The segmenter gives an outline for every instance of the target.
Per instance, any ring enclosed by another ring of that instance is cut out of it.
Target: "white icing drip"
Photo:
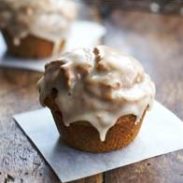
[[[136,116],[136,122],[140,122],[139,121],[142,116],[144,111],[151,101],[148,97],[144,100],[146,101],[136,103],[134,102],[126,104],[121,108],[112,112],[110,111],[111,107],[111,105],[104,102],[103,105],[107,106],[107,107],[103,109],[95,110],[91,112],[87,112],[90,107],[85,105],[84,107],[78,106],[71,106],[75,103],[79,103],[78,100],[80,99],[74,99],[76,100],[72,101],[71,97],[67,97],[65,94],[63,98],[62,92],[61,94],[60,92],[60,96],[57,97],[56,102],[60,109],[66,108],[61,104],[67,105],[68,110],[68,114],[67,111],[65,116],[63,112],[63,120],[66,126],[68,126],[72,123],[79,121],[85,121],[89,122],[92,126],[96,128],[99,133],[99,134],[101,141],[105,141],[105,138],[108,131],[111,127],[115,125],[116,121],[122,116],[132,114]],[[78,115],[72,115],[72,111],[71,113],[70,110],[73,111],[73,110],[77,110]],[[80,110],[75,109],[76,107],[80,109]],[[97,109],[97,105],[96,108]]]
[[[90,49],[79,49],[65,54],[59,59],[65,63],[55,65],[52,63],[47,66],[51,68],[46,70],[45,75],[41,80],[39,84],[40,88],[40,99],[43,104],[45,99],[50,93],[52,88],[56,88],[58,92],[55,102],[62,112],[64,124],[68,126],[72,123],[79,121],[86,121],[96,128],[99,133],[101,141],[105,141],[105,138],[108,131],[117,121],[122,116],[132,114],[136,116],[136,122],[139,122],[146,108],[152,105],[155,93],[155,88],[153,83],[148,75],[144,73],[142,66],[134,59],[125,54],[119,53],[113,50],[103,46],[98,46],[97,49],[99,53],[95,53]]]

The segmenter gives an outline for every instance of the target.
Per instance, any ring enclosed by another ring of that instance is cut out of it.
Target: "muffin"
[[[152,105],[155,93],[155,87],[149,76],[144,71],[139,62],[129,55],[117,51],[105,46],[98,46],[92,49],[78,49],[65,53],[57,60],[50,63],[45,66],[45,73],[38,83],[40,95],[40,101],[43,106],[47,106],[51,111],[57,127],[61,135],[63,141],[70,146],[80,150],[91,152],[105,152],[119,149],[124,147],[133,141],[137,135],[141,126],[145,115],[147,111]]]
[[[71,24],[75,18],[77,13],[77,7],[75,3],[69,0],[43,0],[39,1],[35,0],[2,0],[0,4],[0,28],[8,48],[8,52],[13,55],[18,57],[29,58],[43,58],[58,54],[63,50],[66,43],[69,30]]]

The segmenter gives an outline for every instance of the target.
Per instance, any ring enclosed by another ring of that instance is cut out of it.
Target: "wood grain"
[[[74,181],[70,182],[71,183],[102,183],[103,181],[103,175],[102,174],[98,174],[94,176],[92,176],[87,178]]]
[[[156,98],[162,103],[178,115],[183,120],[183,41],[183,21],[182,17],[174,16],[167,16],[144,13],[136,12],[123,12],[115,11],[112,16],[111,19],[105,22],[108,31],[108,35],[105,39],[108,45],[119,48],[128,52],[141,61],[146,70],[152,77],[155,82],[157,91]],[[110,183],[114,182],[119,183],[123,182],[128,183],[136,182],[139,183],[143,182],[154,183],[160,182],[163,183],[179,183],[183,182],[183,150],[154,158],[138,163],[111,171],[105,174],[105,182]]]
[[[23,133],[18,127],[16,123],[12,119],[11,115],[18,113],[39,108],[40,108],[38,100],[38,93],[36,89],[35,84],[41,75],[40,73],[31,72],[18,70],[0,69],[0,81],[2,89],[0,91],[0,130],[0,182],[37,182],[42,183],[53,182],[55,183],[60,182],[54,173],[35,149],[34,147],[28,140]],[[94,183],[92,182],[101,183],[101,175],[88,178],[78,181],[77,183],[83,182]],[[23,77],[23,80],[19,79]]]
[[[157,88],[157,99],[183,119],[183,55],[183,21],[182,17],[157,15],[145,13],[133,12],[121,12],[117,11],[112,14],[111,18],[104,22],[107,29],[107,34],[104,40],[106,44],[128,52],[138,58],[155,81]],[[19,70],[5,69],[0,69],[0,182],[8,182],[43,183],[60,182],[56,176],[34,147],[20,130],[12,119],[13,114],[39,108],[38,95],[35,85],[40,75],[39,73]],[[103,175],[101,174],[73,182],[74,183],[121,183],[142,182],[155,183],[159,182],[164,183],[179,183],[183,182],[183,150],[154,158],[138,163],[114,170],[108,172]]]

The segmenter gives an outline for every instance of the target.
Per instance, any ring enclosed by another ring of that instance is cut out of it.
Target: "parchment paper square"
[[[36,146],[46,160],[50,165],[62,182],[66,182],[78,179],[89,176],[109,170],[119,167],[131,164],[136,162],[167,153],[181,149],[183,149],[183,124],[180,119],[176,117],[173,113],[156,101],[152,109],[146,116],[140,132],[135,141],[125,148],[114,152],[96,154],[83,152],[73,149],[65,145],[61,142],[60,138],[52,117],[48,109],[42,109],[22,114],[15,115],[14,118],[22,129]]]

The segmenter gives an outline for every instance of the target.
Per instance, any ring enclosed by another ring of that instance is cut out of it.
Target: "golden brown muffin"
[[[62,113],[58,107],[54,102],[56,97],[56,91],[53,91],[52,94],[45,99],[44,104],[50,108],[58,130],[61,135],[63,141],[70,146],[77,149],[85,151],[97,153],[102,152],[106,152],[119,149],[124,147],[133,141],[137,135],[141,127],[146,110],[144,112],[139,122],[136,122],[136,116],[135,116],[131,114],[125,116],[119,117],[119,118],[116,123],[108,132],[106,136],[106,139],[103,143],[100,139],[99,134],[95,128],[88,122],[84,121],[78,121],[74,123],[73,123],[68,127],[65,126],[62,117]]]
[[[8,47],[8,52],[12,55],[19,57],[26,58],[45,58],[51,56],[55,53],[59,53],[64,49],[66,40],[65,39],[61,40],[57,48],[57,50],[54,50],[55,43],[51,41],[38,37],[37,37],[33,35],[29,35],[24,38],[22,38],[20,44],[16,45],[15,45],[13,40],[14,40],[13,36],[6,30],[2,30],[3,35],[5,40]]]
[[[0,28],[3,34],[6,43],[8,48],[8,52],[13,55],[18,57],[29,58],[43,58],[59,54],[65,47],[72,22],[75,20],[77,12],[77,5],[73,1],[69,0],[64,0],[60,1],[54,0],[44,0],[40,1],[34,0],[21,0],[23,1],[15,0],[14,1],[8,0],[2,0],[0,4]]]
[[[73,147],[84,151],[95,152],[106,152],[119,149],[124,147],[133,141],[138,134],[147,110],[152,104],[155,93],[155,87],[149,76],[145,73],[141,65],[133,58],[124,53],[118,52],[105,46],[98,46],[93,49],[78,49],[65,53],[57,60],[46,65],[44,75],[39,82],[40,100],[41,104],[48,107],[51,111],[57,127],[64,142]]]

